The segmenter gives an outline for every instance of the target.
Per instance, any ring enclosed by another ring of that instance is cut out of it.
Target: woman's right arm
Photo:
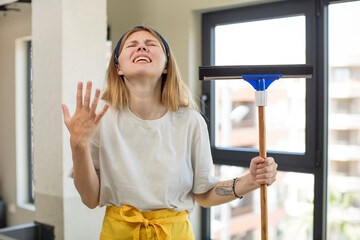
[[[68,109],[66,105],[62,104],[65,125],[66,125],[70,133],[70,143],[72,151],[74,173],[73,174],[74,182],[75,186],[81,197],[84,204],[90,208],[94,208],[98,205],[100,188],[100,182],[91,158],[89,142],[99,122],[109,108],[110,107],[106,104],[99,114],[96,113],[96,109],[100,98],[100,89],[96,89],[94,99],[90,106],[92,82],[87,83],[84,101],[82,96],[83,86],[79,81],[77,89],[77,98],[75,114],[71,117]]]
[[[88,207],[92,209],[98,206],[99,200],[100,186],[100,182],[91,158],[90,151],[88,142],[83,144],[79,143],[80,144],[71,144],[72,153],[73,161],[73,173],[74,183],[76,188],[79,193],[84,204]]]

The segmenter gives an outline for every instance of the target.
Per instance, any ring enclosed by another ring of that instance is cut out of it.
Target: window
[[[203,65],[289,64],[302,62],[314,65],[314,73],[312,79],[305,80],[280,80],[268,88],[268,95],[285,102],[269,101],[267,109],[268,143],[268,155],[276,157],[280,169],[277,182],[268,191],[269,231],[269,239],[360,239],[360,114],[360,51],[358,45],[360,38],[360,1],[318,0],[297,1],[293,0],[203,14]],[[256,125],[253,98],[246,83],[242,82],[219,81],[215,82],[203,82],[203,90],[206,112],[217,178],[226,179],[241,175],[248,170],[249,159],[257,154]],[[260,235],[259,193],[255,191],[244,198],[209,210],[203,208],[203,239],[258,239]],[[287,127],[287,123],[293,119],[294,126]]]
[[[342,239],[360,239],[360,146],[360,51],[358,45],[360,41],[360,1],[353,1],[355,2],[335,3],[329,5],[329,64],[328,68],[329,76],[329,126],[328,130],[329,134],[329,172],[328,223],[327,229],[329,240]]]
[[[215,40],[215,65],[241,65],[292,64],[305,64],[305,16],[301,15],[264,20],[243,22],[216,26],[214,30]],[[244,81],[227,80],[229,81],[215,81],[215,107],[216,111],[215,122],[215,147],[227,147],[258,148],[257,127],[257,115],[254,90],[251,85]],[[305,79],[287,79],[274,82],[268,90],[267,125],[268,140],[267,145],[268,150],[272,150],[305,153],[305,92]],[[270,36],[281,32],[287,33],[280,37]]]
[[[325,220],[322,216],[326,210],[326,183],[324,179],[326,175],[325,128],[324,113],[327,105],[321,103],[325,92],[323,71],[318,62],[324,54],[324,51],[317,53],[317,37],[322,33],[316,30],[317,22],[320,6],[313,1],[285,1],[203,14],[203,65],[256,65],[311,64],[315,67],[312,79],[281,79],[273,83],[268,90],[268,106],[266,107],[267,147],[268,156],[273,156],[279,164],[279,174],[277,182],[268,189],[269,239],[321,239],[325,230]],[[246,172],[251,158],[258,155],[257,111],[254,102],[254,89],[244,81],[229,80],[203,81],[203,99],[207,99],[205,113],[207,119],[217,178],[228,179]],[[258,239],[260,235],[260,201],[259,190],[246,195],[244,199],[209,209],[203,209],[203,239]],[[294,237],[294,232],[300,233]]]
[[[16,85],[16,142],[17,188],[17,204],[27,208],[28,203],[34,203],[34,188],[32,167],[33,161],[33,134],[32,93],[31,49],[31,41],[28,36],[24,38],[20,38],[16,40]]]

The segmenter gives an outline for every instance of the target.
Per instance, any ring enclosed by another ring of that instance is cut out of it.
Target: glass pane
[[[351,240],[360,239],[360,50],[359,46],[360,38],[360,1],[353,2],[333,4],[329,6],[329,116],[329,187],[328,191],[329,195],[328,202],[328,240],[346,239]]]
[[[305,16],[295,16],[291,17],[217,26],[215,30],[215,65],[258,65],[281,64],[305,64]],[[268,104],[266,108],[267,150],[305,153],[305,108],[306,84],[304,79],[290,79],[284,78],[273,83],[268,90]],[[242,80],[223,80],[216,82],[216,119],[215,146],[220,147],[233,147],[258,148],[257,111],[254,101],[255,90],[246,82]]]
[[[314,196],[313,191],[314,179],[312,174],[308,174],[288,172],[279,172],[275,183],[269,187],[267,192],[268,200],[268,238],[275,240],[308,240],[313,238],[313,202]],[[246,195],[240,200],[236,200],[229,203],[217,206],[211,208],[211,240],[257,240],[261,238],[260,195],[260,191],[257,190]],[[218,179],[226,180],[246,173],[249,169],[231,166],[222,166],[216,165],[216,175]]]

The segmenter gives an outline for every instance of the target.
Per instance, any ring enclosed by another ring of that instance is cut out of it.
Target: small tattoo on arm
[[[215,191],[217,195],[222,196],[229,196],[233,195],[232,185],[231,184],[229,185],[222,185],[215,188]]]

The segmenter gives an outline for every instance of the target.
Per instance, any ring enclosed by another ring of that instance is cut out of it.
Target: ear
[[[168,69],[166,68],[165,68],[162,73],[165,74],[169,73],[168,72]]]
[[[119,69],[117,69],[117,72],[119,76],[123,76],[125,74]]]

